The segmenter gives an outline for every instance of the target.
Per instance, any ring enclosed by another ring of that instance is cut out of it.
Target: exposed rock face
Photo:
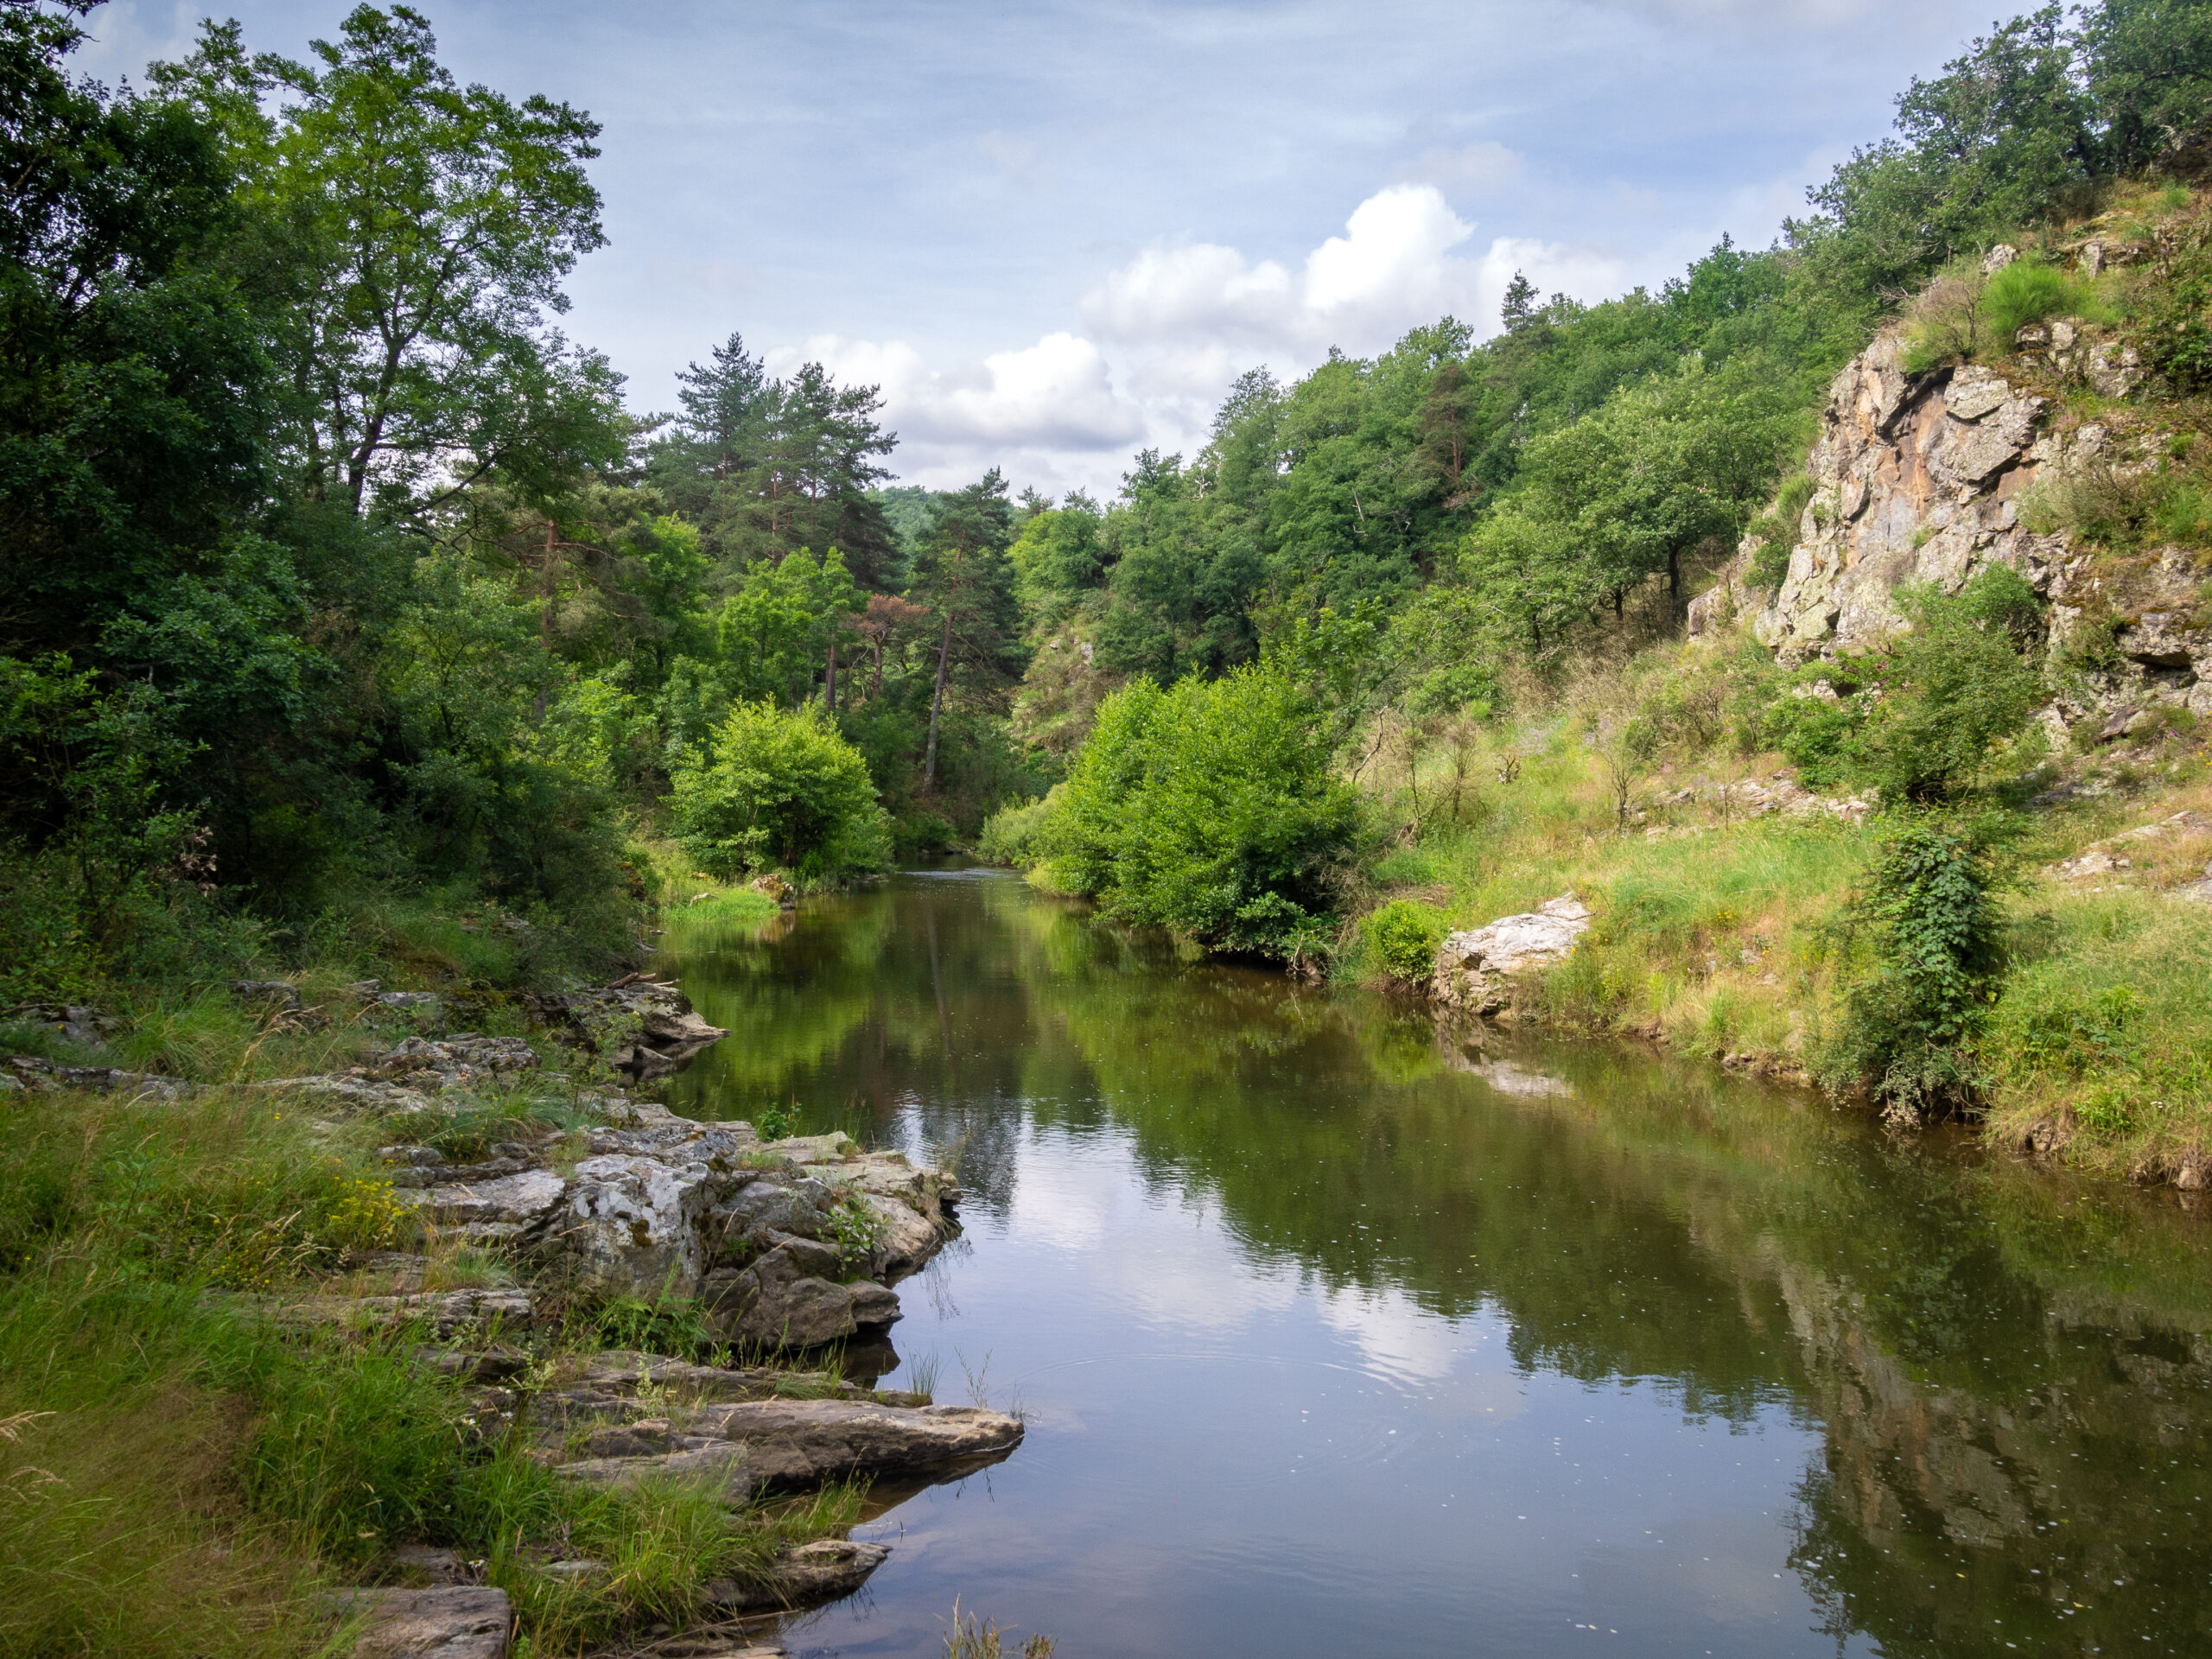
[[[0,1090],[44,1090],[72,1089],[97,1092],[117,1092],[132,1097],[168,1101],[180,1099],[193,1092],[195,1086],[179,1079],[108,1067],[61,1066],[35,1057],[15,1055],[0,1061]]]
[[[915,1169],[899,1154],[865,1154],[842,1135],[760,1145],[747,1124],[697,1124],[663,1114],[633,1128],[601,1133],[553,1202],[526,1224],[526,1243],[573,1281],[610,1294],[697,1296],[718,1335],[747,1346],[805,1347],[845,1339],[899,1318],[899,1300],[886,1284],[918,1268],[953,1230],[947,1206],[957,1199],[957,1186],[938,1172]]]
[[[1892,597],[1903,584],[1926,582],[1952,593],[1993,563],[2012,566],[2051,600],[2051,650],[2088,663],[2075,692],[2059,697],[2044,717],[2057,736],[2091,717],[2106,741],[2139,732],[2158,705],[2212,715],[2212,629],[2198,622],[2207,572],[2172,548],[2127,562],[2090,563],[2062,533],[2036,536],[2021,519],[2021,499],[2037,482],[2105,467],[2124,472],[2134,466],[2099,423],[2055,429],[2046,401],[1987,366],[1968,365],[1909,376],[1902,366],[1898,337],[1886,333],[1844,368],[1833,384],[1807,469],[1817,486],[1799,524],[1801,539],[1779,589],[1770,595],[1750,587],[1748,571],[1758,544],[1747,539],[1717,587],[1692,603],[1689,631],[1700,634],[1741,616],[1786,666],[1881,645],[1907,626]],[[2021,358],[2117,397],[2134,391],[2143,374],[2130,349],[2062,321],[2023,339]]]
[[[704,1048],[728,1033],[697,1017],[684,993],[677,987],[634,975],[602,988],[531,998],[531,1006],[541,1017],[566,1023],[574,1039],[638,1079],[673,1075]]]
[[[353,1650],[357,1659],[505,1659],[512,1614],[505,1592],[482,1586],[442,1586],[425,1589],[379,1589],[345,1592],[340,1601],[346,1611],[365,1617],[365,1626]]]
[[[1432,998],[1441,1006],[1464,1014],[1491,1014],[1505,1008],[1510,1000],[1512,978],[1566,958],[1590,925],[1591,912],[1569,893],[1546,902],[1536,912],[1505,917],[1481,929],[1449,934],[1438,950],[1431,988]]]

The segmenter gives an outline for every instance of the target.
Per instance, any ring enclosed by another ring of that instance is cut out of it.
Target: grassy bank
[[[351,1641],[319,1596],[332,1585],[391,1580],[391,1551],[406,1542],[453,1547],[515,1599],[527,1653],[569,1652],[643,1622],[690,1618],[704,1580],[758,1577],[780,1546],[839,1531],[857,1519],[859,1493],[836,1486],[802,1502],[732,1509],[721,1485],[664,1481],[616,1491],[560,1479],[508,1431],[487,1396],[430,1364],[443,1345],[428,1329],[370,1330],[272,1319],[268,1310],[329,1293],[378,1290],[372,1252],[408,1244],[413,1224],[374,1158],[388,1125],[324,1118],[284,1092],[218,1086],[179,1103],[140,1104],[82,1092],[0,1095],[0,1650],[238,1656],[346,1651]],[[557,1306],[530,1332],[504,1338],[528,1354],[524,1388],[568,1357],[619,1343],[689,1347],[681,1318]],[[544,1135],[564,1116],[557,1100],[487,1103],[501,1135]],[[480,1282],[497,1265],[433,1240],[425,1287]],[[540,1572],[546,1561],[581,1555],[603,1562],[605,1572],[575,1580]],[[493,1128],[455,1120],[448,1136]]]
[[[1782,755],[1685,746],[1627,776],[1607,751],[1605,696],[1534,719],[1469,728],[1454,751],[1432,753],[1373,783],[1378,810],[1409,826],[1421,801],[1421,834],[1366,863],[1348,886],[1348,912],[1395,915],[1422,947],[1410,955],[1373,923],[1346,927],[1333,971],[1355,982],[1400,984],[1446,930],[1478,927],[1570,892],[1592,907],[1594,923],[1572,957],[1526,985],[1511,1016],[1577,1031],[1638,1035],[1777,1075],[1821,1076],[1843,1021],[1845,995],[1869,970],[1865,929],[1852,925],[1852,899],[1867,886],[1886,825],[1880,813],[1841,817],[1794,791]],[[2001,891],[2005,968],[1972,1051],[1984,1133],[2007,1146],[2029,1138],[2087,1170],[2167,1179],[2201,1161],[2212,1140],[2212,906],[2184,894],[2212,855],[2212,768],[2202,747],[2171,734],[2126,753],[2049,763],[1999,792],[2015,811]],[[1726,648],[1692,644],[1659,648],[1674,683],[1691,681]],[[2031,806],[2062,772],[2094,791]],[[1799,810],[1762,810],[1778,791]],[[1618,679],[1591,685],[1618,695]]]

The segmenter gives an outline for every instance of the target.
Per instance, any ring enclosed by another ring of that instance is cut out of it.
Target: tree
[[[817,707],[789,711],[762,700],[734,705],[702,751],[686,757],[672,769],[672,799],[685,849],[712,874],[729,875],[780,864],[809,883],[828,883],[884,867],[890,855],[887,824],[862,756],[838,734]]]
[[[1014,535],[1014,517],[1004,478],[995,467],[976,483],[941,498],[932,522],[915,556],[915,582],[908,595],[938,613],[940,633],[924,766],[923,788],[933,788],[943,706],[955,662],[983,690],[998,690],[1017,676],[1027,658],[1020,642],[1020,614],[1014,567],[1007,552]]]
[[[157,66],[153,79],[167,94],[191,100],[226,133],[255,227],[234,254],[276,302],[266,321],[284,387],[283,445],[305,494],[361,511],[378,497],[397,505],[544,455],[619,456],[618,378],[598,355],[569,350],[544,319],[568,308],[560,283],[579,256],[603,244],[599,196],[584,172],[600,127],[582,112],[537,95],[518,103],[481,86],[461,86],[439,61],[429,22],[412,8],[359,6],[346,17],[336,41],[312,42],[313,63],[245,54],[235,25],[205,25],[199,50],[182,64]],[[262,110],[269,94],[289,97],[274,115]]]
[[[772,378],[734,332],[704,365],[695,362],[679,377],[679,420],[652,451],[650,471],[677,506],[701,524],[712,553],[734,569],[759,560],[779,561],[798,547],[837,546],[862,586],[883,589],[898,584],[902,563],[900,540],[871,486],[889,474],[878,462],[897,442],[874,419],[882,402],[874,386],[837,386],[820,364],[804,364],[788,381]]]

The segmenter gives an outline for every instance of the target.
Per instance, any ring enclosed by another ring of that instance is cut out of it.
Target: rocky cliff
[[[2212,631],[2201,607],[2205,574],[2187,554],[2170,547],[2128,558],[2093,556],[2057,529],[2037,534],[2036,489],[2089,476],[2122,480],[2154,464],[2163,439],[2150,410],[2126,404],[2103,420],[2086,419],[2058,400],[2061,389],[2079,385],[2108,402],[2136,392],[2142,376],[2125,347],[2063,322],[2024,333],[2023,349],[2000,370],[1975,365],[1908,373],[1898,334],[1886,332],[1843,369],[1832,384],[1806,470],[1816,486],[1798,524],[1799,541],[1778,590],[1756,588],[1750,575],[1758,543],[1748,537],[1715,588],[1690,607],[1693,634],[1740,620],[1788,666],[1875,645],[1907,626],[1892,597],[1903,584],[1928,582],[1954,592],[1989,563],[2010,564],[2052,601],[2050,649],[2070,669],[2044,720],[2056,729],[2094,717],[2099,735],[2120,736],[2160,705],[2212,715]]]

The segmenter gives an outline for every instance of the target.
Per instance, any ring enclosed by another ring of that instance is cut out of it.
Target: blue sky
[[[1512,271],[1588,300],[1664,280],[1726,232],[1763,246],[1835,161],[1886,130],[1895,94],[1990,26],[1986,0],[1581,0],[1580,3],[1160,4],[1141,0],[763,4],[556,0],[429,0],[445,59],[462,78],[587,107],[606,126],[595,172],[611,242],[573,277],[569,332],[611,355],[640,410],[671,407],[676,372],[734,329],[784,368],[811,358],[883,387],[904,478],[948,486],[1001,464],[1016,486],[1111,490],[1138,446],[1192,448],[1230,377],[1257,362],[1294,376],[1338,347],[1365,355],[1448,310],[1489,334]],[[188,50],[202,5],[115,0],[94,14],[87,68],[110,79]],[[298,55],[349,8],[321,0],[251,0],[218,9],[243,21],[251,46]]]

